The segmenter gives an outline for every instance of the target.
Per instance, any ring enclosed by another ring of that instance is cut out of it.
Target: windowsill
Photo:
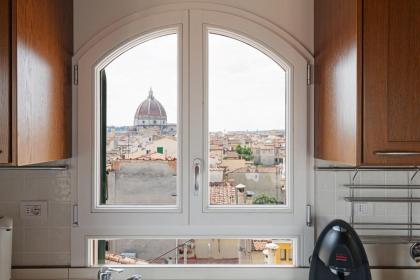
[[[138,274],[142,275],[144,279],[176,280],[180,279],[184,280],[209,279],[213,280],[217,279],[230,280],[236,279],[247,280],[263,279],[290,280],[294,279],[299,280],[308,279],[308,268],[284,267],[225,267],[221,266],[217,267],[169,267],[160,266],[156,267],[135,267],[125,268],[125,272],[113,274],[113,280],[120,280],[126,279],[134,274]],[[93,267],[91,268],[15,268],[12,272],[12,279],[19,280],[30,280],[34,279],[51,280],[74,279],[97,279],[98,268]]]

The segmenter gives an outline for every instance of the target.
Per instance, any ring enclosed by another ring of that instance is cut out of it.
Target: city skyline
[[[209,39],[209,127],[211,132],[285,130],[285,73],[283,69],[266,55],[255,49],[239,41],[222,36],[210,34]],[[151,86],[155,97],[167,111],[168,123],[177,123],[177,35],[167,35],[144,43],[132,49],[112,62],[106,67],[108,82],[107,126],[131,126],[137,106],[147,97]],[[133,61],[142,61],[134,64]]]

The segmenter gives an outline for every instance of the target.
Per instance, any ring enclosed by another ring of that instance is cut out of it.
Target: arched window
[[[209,29],[207,34],[208,42],[208,101],[207,112],[208,122],[209,162],[208,166],[209,200],[209,206],[226,207],[244,207],[251,208],[256,205],[271,207],[287,207],[288,201],[288,189],[281,190],[280,186],[287,181],[286,166],[276,164],[275,157],[278,152],[285,159],[287,152],[286,147],[281,147],[279,143],[286,143],[286,117],[287,97],[286,86],[288,82],[286,78],[286,71],[282,65],[258,48],[252,40],[222,30]],[[223,156],[217,152],[226,148],[234,151]],[[249,179],[251,173],[257,173],[262,180]],[[262,155],[258,158],[257,151],[263,151]],[[234,193],[235,198],[228,197],[230,193]]]
[[[159,32],[156,37],[151,37],[146,41],[142,41],[112,60],[100,70],[106,80],[106,89],[103,85],[100,94],[102,105],[100,114],[103,127],[117,127],[117,133],[101,134],[101,144],[105,146],[105,154],[101,154],[102,160],[101,172],[102,176],[99,193],[101,205],[112,205],[177,206],[177,200],[178,192],[177,183],[177,177],[172,174],[172,169],[168,161],[162,161],[162,159],[177,158],[177,149],[172,149],[170,153],[165,154],[165,158],[157,158],[155,144],[141,136],[146,135],[153,135],[156,139],[169,136],[163,131],[155,130],[155,124],[161,124],[161,119],[169,117],[170,123],[177,125],[177,35],[175,29],[168,29],[166,33]],[[173,143],[163,143],[167,145],[176,145],[177,141],[171,138]],[[156,153],[147,153],[149,149]],[[150,126],[145,126],[146,120]],[[123,153],[116,153],[120,149]],[[168,117],[166,111],[170,112]]]
[[[87,235],[92,242],[91,248],[105,245],[104,240],[114,239],[118,236],[130,236],[148,245],[163,237],[174,240],[171,248],[183,243],[186,247],[211,242],[202,237],[219,237],[224,246],[258,246],[262,241],[278,244],[278,253],[273,251],[272,264],[297,266],[305,264],[312,248],[308,245],[313,237],[311,228],[306,227],[307,216],[309,166],[307,110],[306,58],[274,30],[241,16],[212,11],[189,9],[150,15],[120,26],[104,36],[78,58],[79,74],[78,109],[82,116],[92,116],[93,122],[78,121],[78,146],[85,156],[78,157],[78,193],[79,215],[77,227],[73,228],[72,243],[80,254],[80,260],[74,260],[74,265],[95,264],[83,248]],[[246,254],[236,261],[244,264],[250,257]],[[290,253],[286,262],[282,256],[285,246]],[[121,243],[107,242],[108,247],[117,248]],[[109,126],[115,127],[115,133],[107,133]],[[151,124],[162,124],[159,128]]]

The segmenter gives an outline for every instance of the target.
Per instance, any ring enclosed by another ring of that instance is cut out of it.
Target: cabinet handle
[[[0,150],[0,154],[4,151]]]
[[[420,152],[412,151],[375,151],[374,154],[380,156],[416,156],[420,155]]]

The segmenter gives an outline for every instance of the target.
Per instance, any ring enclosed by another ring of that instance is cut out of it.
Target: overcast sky
[[[282,68],[268,57],[256,49],[236,40],[218,35],[210,35],[209,42],[209,125],[211,131],[223,131],[285,129],[285,73]],[[132,125],[135,112],[139,104],[148,97],[149,87],[153,88],[155,98],[159,100],[166,110],[169,123],[176,123],[177,117],[177,50],[176,35],[167,35],[144,43],[125,53],[106,67],[108,87],[107,112],[107,122],[109,126]]]

